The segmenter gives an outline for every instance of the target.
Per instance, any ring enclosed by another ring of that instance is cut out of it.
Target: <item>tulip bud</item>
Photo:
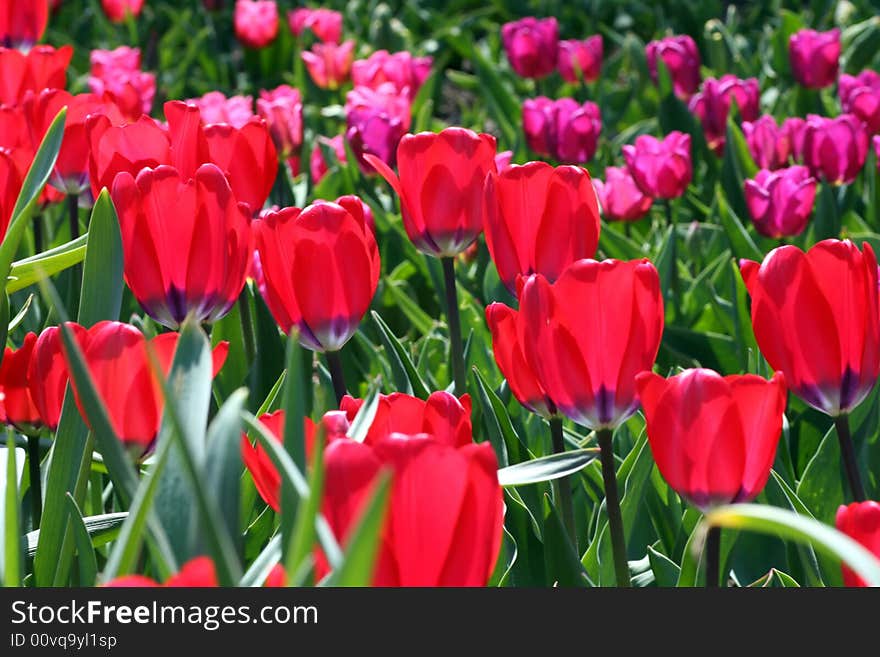
[[[113,50],[93,50],[90,55],[91,68],[88,82],[90,90],[98,96],[104,96],[117,105],[124,118],[133,123],[143,114],[148,114],[151,110],[156,88],[155,75],[140,70],[140,50],[121,46]]]
[[[746,203],[756,229],[764,236],[776,239],[787,236],[799,235],[804,229],[812,212],[816,191],[816,180],[811,177],[807,167],[797,165],[773,171],[761,169],[754,178],[745,180],[745,195]]]
[[[601,35],[594,35],[583,41],[573,40],[567,40],[559,41],[558,64],[559,72],[562,78],[571,83],[576,83],[580,81],[589,82],[597,80],[600,74],[603,57],[603,44]]]
[[[689,99],[697,90],[701,82],[700,67],[700,56],[695,41],[688,35],[677,35],[649,42],[646,47],[646,57],[650,74],[654,84],[658,83],[658,73],[657,58],[661,59],[666,67],[672,80],[675,94],[683,100]]]
[[[236,37],[245,46],[251,48],[262,48],[270,44],[277,36],[279,24],[278,8],[275,0],[237,0],[234,13],[234,24]]]
[[[198,98],[189,99],[185,103],[195,105],[200,113],[201,121],[205,124],[228,124],[235,128],[241,128],[254,116],[253,107],[253,97],[245,95],[238,95],[227,98],[221,91],[211,91]]]
[[[510,65],[518,75],[528,78],[544,78],[556,69],[558,50],[558,23],[556,18],[539,19],[532,17],[527,17],[520,20],[503,24],[501,34],[503,43]]]
[[[365,60],[358,60],[353,63],[351,73],[355,87],[368,87],[377,90],[381,84],[392,83],[398,94],[404,94],[412,101],[421,87],[430,74],[433,61],[431,57],[414,58],[409,52],[404,51],[391,54],[385,50],[378,50]]]
[[[829,86],[835,82],[837,77],[841,47],[840,40],[840,28],[835,28],[826,32],[818,32],[813,30],[803,29],[791,36],[789,42],[789,52],[791,69],[796,81],[804,87],[817,89]]]
[[[288,12],[287,17],[291,32],[298,37],[307,29],[311,30],[318,39],[325,43],[339,43],[341,39],[343,18],[340,12],[322,8],[315,9],[305,8],[299,8]]]
[[[303,135],[302,100],[299,90],[286,85],[282,85],[271,91],[261,90],[260,97],[257,101],[257,112],[266,122],[280,159],[285,160],[298,153],[302,145]]]
[[[854,181],[865,162],[869,145],[869,137],[864,125],[852,115],[842,114],[833,119],[809,114],[803,132],[803,159],[813,176],[832,184],[848,184]]]
[[[689,103],[689,109],[700,119],[708,146],[720,157],[723,153],[726,138],[727,122],[731,105],[735,101],[738,107],[740,118],[744,121],[755,121],[759,114],[759,90],[757,78],[742,80],[733,75],[729,74],[717,79],[707,77],[699,94],[692,97]]]
[[[602,126],[601,113],[597,105],[588,101],[582,105],[570,97],[554,100],[544,97],[533,98],[523,102],[523,127],[528,147],[539,155],[552,158],[566,164],[583,164],[592,159],[596,151]]]
[[[749,151],[759,168],[766,169],[776,169],[787,166],[789,161],[795,154],[795,136],[794,132],[798,127],[798,120],[802,126],[803,121],[795,119],[786,119],[781,126],[777,127],[776,120],[770,115],[766,114],[754,121],[743,121],[742,128]]]
[[[605,172],[605,180],[593,179],[593,183],[603,215],[608,221],[637,221],[647,214],[653,202],[651,197],[644,194],[635,181],[626,166],[622,167],[606,167]]]
[[[339,45],[331,42],[314,44],[311,50],[303,51],[301,55],[313,81],[318,87],[328,89],[336,89],[349,79],[353,56],[354,46],[354,41],[347,41]]]
[[[880,132],[880,74],[872,70],[865,70],[857,76],[853,76],[845,74],[841,75],[839,81],[839,95],[843,112],[852,114],[864,123],[868,132],[872,134]]]
[[[653,198],[673,199],[683,195],[692,179],[692,167],[689,134],[673,131],[661,141],[649,135],[641,135],[637,137],[634,145],[625,145],[622,149],[627,167],[634,180],[643,193]]]

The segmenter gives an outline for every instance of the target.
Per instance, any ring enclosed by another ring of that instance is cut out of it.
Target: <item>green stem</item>
[[[709,527],[706,539],[705,549],[706,571],[706,577],[705,586],[708,588],[719,588],[720,569],[721,527],[717,526]]]
[[[671,297],[673,312],[673,319],[678,320],[681,315],[679,293],[679,282],[677,264],[677,231],[671,199],[664,199],[663,202],[668,226],[671,227],[671,251],[670,258],[671,262],[670,277],[670,283]]]
[[[37,214],[33,220],[34,250],[35,254],[42,253],[44,247],[43,226],[43,220],[42,215]]]
[[[39,435],[27,435],[27,448],[29,469],[30,485],[32,508],[32,525],[33,529],[38,529],[40,525],[42,510],[41,474],[40,465],[40,452]]]
[[[466,391],[465,368],[456,282],[454,267],[454,258],[445,256],[442,260],[446,298],[447,320],[450,335],[451,347],[451,357],[456,396],[462,396]]]
[[[859,472],[847,415],[840,415],[834,419],[842,456],[849,484],[853,497],[856,502],[861,502],[866,500],[866,496]]]
[[[553,481],[554,496],[560,509],[564,524],[569,534],[572,544],[577,552],[577,537],[573,504],[573,497],[571,481],[570,477],[564,477]],[[549,421],[553,452],[559,455],[565,451],[562,420],[560,417],[552,417]]]
[[[337,406],[340,405],[343,398],[347,393],[344,377],[344,373],[341,358],[340,351],[327,351],[325,353],[337,402]]]
[[[79,219],[78,194],[67,194],[67,203],[69,220],[70,236],[71,240],[76,240],[79,236]]]
[[[254,327],[247,284],[240,293],[238,302],[245,354],[248,365],[253,364],[256,354],[256,345]]]
[[[627,587],[631,586],[624,531],[618,492],[615,463],[612,445],[613,433],[611,429],[602,429],[597,432],[599,445],[609,530],[611,537],[615,571],[618,587]]]

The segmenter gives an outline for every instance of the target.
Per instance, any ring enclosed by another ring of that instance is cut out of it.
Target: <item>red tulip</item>
[[[31,398],[38,411],[43,423],[53,431],[57,428],[61,413],[65,394],[69,378],[67,363],[64,356],[61,329],[55,325],[43,330],[35,342],[27,373],[28,386]],[[69,324],[76,338],[83,344],[87,333],[86,329],[76,324]]]
[[[376,233],[376,227],[373,213],[369,205],[355,195],[344,195],[336,199],[334,203],[341,206],[349,212],[359,223],[363,223],[375,237]]]
[[[810,405],[832,416],[848,413],[868,395],[880,373],[880,304],[878,300],[878,269],[874,252],[866,242],[863,253],[850,241],[824,240],[805,253],[791,245],[772,250],[761,264],[746,260],[739,262],[743,279],[750,293],[752,323],[759,348],[771,367],[784,373],[789,388]]]
[[[254,116],[253,107],[253,100],[251,96],[241,95],[232,96],[227,98],[221,91],[211,91],[200,97],[187,100],[187,104],[195,105],[199,110],[202,122],[207,125],[212,124],[228,124],[238,129],[242,128]]]
[[[864,123],[869,133],[875,133],[880,132],[880,74],[872,70],[866,69],[856,76],[844,74],[840,76],[838,89],[843,112],[853,115]]]
[[[539,19],[532,17],[527,17],[517,21],[505,23],[502,27],[501,34],[504,47],[511,66],[518,75],[529,78],[542,78],[552,73],[556,68],[558,52],[558,23],[556,18]]]
[[[353,59],[354,41],[347,41],[339,45],[332,43],[315,43],[310,50],[302,51],[301,56],[313,81],[318,87],[326,89],[336,89],[349,79]]]
[[[386,50],[380,50],[373,53],[369,58],[353,62],[351,72],[354,85],[376,89],[382,84],[391,83],[398,93],[406,95],[410,100],[414,99],[419,90],[430,74],[433,61],[432,57],[425,57],[417,58],[407,51],[398,52],[391,54]]]
[[[520,309],[517,321],[518,338],[527,361],[548,398],[552,399],[560,412],[574,421],[596,430],[616,427],[633,413],[638,405],[635,387],[635,375],[652,367],[659,348],[664,322],[663,303],[657,270],[645,259],[626,262],[614,260],[580,260],[571,265],[553,285],[539,274],[525,280],[519,295]]]
[[[0,104],[15,105],[21,102],[28,91],[38,93],[46,88],[64,88],[66,84],[66,71],[74,51],[70,45],[56,49],[50,46],[35,46],[26,55],[14,49],[0,47]]]
[[[324,42],[338,43],[341,39],[343,18],[341,13],[324,8],[312,9],[304,7],[289,11],[287,15],[288,22],[291,32],[300,37],[305,29],[310,29],[318,39]]]
[[[205,588],[220,587],[213,562],[209,557],[201,556],[192,559],[183,565],[179,572],[169,578],[164,585],[160,585],[154,580],[148,577],[140,575],[130,575],[118,577],[103,586],[116,588],[121,587],[174,587]]]
[[[562,78],[571,83],[576,83],[580,81],[591,82],[599,79],[603,57],[603,43],[601,35],[594,35],[582,41],[576,40],[559,40],[558,63],[559,72]]]
[[[37,337],[34,333],[28,332],[25,337],[20,348],[16,349],[6,346],[0,369],[0,420],[17,428],[21,431],[30,433],[43,424],[41,416],[32,398],[28,384],[28,371]]]
[[[303,112],[302,97],[299,91],[287,85],[282,85],[271,91],[261,90],[260,97],[256,102],[258,115],[265,120],[280,159],[286,160],[299,153],[303,140]]]
[[[796,132],[803,124],[803,119],[786,119],[778,128],[775,119],[770,115],[766,114],[754,121],[744,121],[742,125],[743,132],[751,155],[758,167],[762,169],[777,169],[787,166],[791,158],[795,157],[795,144]]]
[[[157,321],[172,328],[178,326],[191,312],[200,321],[213,321],[225,315],[235,302],[244,285],[253,246],[248,211],[236,202],[225,176],[214,164],[203,164],[196,170],[194,178],[186,179],[175,168],[165,165],[153,169],[145,168],[134,178],[127,172],[118,173],[113,183],[112,195],[119,217],[123,245],[126,282],[145,311]]]
[[[0,46],[18,48],[25,50],[30,48],[41,39],[46,28],[48,20],[48,0],[29,0],[25,2],[18,0],[0,0]]]
[[[111,188],[116,174],[124,170],[134,177],[144,167],[154,168],[171,161],[170,140],[166,131],[153,119],[145,115],[133,123],[117,126],[113,125],[107,116],[97,115],[90,118],[85,124],[89,142],[89,176],[92,188],[92,194],[96,199],[102,188]]]
[[[517,276],[539,273],[552,282],[574,261],[593,256],[598,244],[600,225],[598,205],[589,174],[584,168],[565,165],[555,168],[545,162],[531,162],[524,165],[513,165],[501,174],[490,172],[485,184],[485,228],[487,245],[502,282],[515,295]]]
[[[539,155],[553,158],[561,162],[571,164],[582,164],[592,159],[596,151],[602,126],[601,113],[597,105],[588,101],[582,104],[570,98],[562,98],[554,101],[542,96],[534,99],[527,99],[523,104],[523,127],[528,147]]]
[[[346,163],[347,156],[345,148],[343,135],[339,135],[330,139],[318,136],[317,142],[313,145],[310,158],[310,173],[313,185],[316,185],[325,176],[329,169],[325,161],[322,149],[319,144],[322,143],[329,148],[333,150],[339,163],[343,165]]]
[[[759,90],[757,78],[742,80],[728,73],[719,79],[707,78],[703,83],[702,90],[689,101],[689,109],[700,119],[708,146],[719,156],[723,154],[726,136],[727,122],[732,102],[735,101],[739,110],[740,118],[744,121],[755,121],[759,114]]]
[[[863,501],[840,506],[837,511],[835,522],[837,529],[858,542],[880,559],[880,503],[873,501]],[[842,571],[845,586],[852,587],[866,587],[864,580],[850,569],[843,564]]]
[[[776,239],[800,234],[806,226],[813,209],[816,191],[816,181],[810,175],[806,167],[797,165],[774,171],[761,169],[754,178],[745,180],[745,200],[755,227],[761,235]]]
[[[97,392],[106,408],[110,422],[118,438],[140,456],[152,443],[159,429],[164,403],[159,385],[150,363],[148,349],[152,349],[165,376],[170,370],[178,338],[178,333],[164,333],[148,341],[134,326],[114,321],[102,321],[90,328],[87,333],[77,332],[80,346]],[[213,375],[217,374],[224,362],[228,351],[228,343],[222,342],[215,347],[213,353]],[[80,392],[75,384],[73,388],[81,415],[90,426],[89,419],[83,409]],[[69,366],[70,356],[65,347],[65,356]]]
[[[0,241],[5,236],[22,185],[22,180],[16,160],[3,149],[0,149]]]
[[[399,177],[383,162],[374,156],[366,155],[367,159],[394,189],[399,197],[404,225],[410,239],[421,252],[437,257],[450,257],[459,254],[469,246],[483,230],[483,185],[488,173],[495,170],[496,141],[494,137],[453,126],[438,133],[424,132],[403,137],[397,150]]]
[[[841,48],[839,27],[826,32],[821,32],[805,29],[799,31],[791,36],[789,42],[789,52],[791,69],[796,81],[803,86],[809,88],[821,88],[833,85],[837,78]]]
[[[138,17],[144,5],[144,0],[101,0],[102,7],[107,18],[113,22],[123,22],[129,14],[134,18]]]
[[[346,97],[346,119],[347,125],[346,138],[356,157],[360,168],[366,174],[371,174],[376,172],[364,157],[369,154],[379,158],[389,166],[395,166],[397,149],[402,138],[409,128],[411,120],[411,103],[405,95],[398,94],[392,83],[384,83],[374,90],[367,87],[358,87],[349,92]]]
[[[815,115],[808,115],[803,134],[803,162],[810,168],[812,175],[833,184],[848,184],[854,181],[865,162],[869,145],[869,136],[863,124],[852,115],[844,114],[832,119]]]
[[[647,214],[653,202],[651,197],[643,193],[636,183],[628,168],[624,167],[606,167],[605,172],[605,180],[593,179],[593,183],[602,213],[606,220],[613,221],[637,221]]]
[[[136,121],[142,114],[149,114],[156,91],[156,80],[154,74],[141,71],[140,49],[121,46],[113,50],[93,50],[90,55],[91,68],[88,82],[90,90],[95,94],[108,97],[118,108],[128,122]]]
[[[557,414],[556,404],[548,395],[526,358],[520,330],[521,313],[497,302],[486,307],[486,317],[492,336],[494,358],[512,393],[523,406],[547,419]]]
[[[648,135],[641,135],[636,138],[635,145],[624,145],[622,150],[627,167],[638,187],[647,195],[653,198],[673,199],[683,195],[691,181],[693,172],[690,149],[691,143],[690,134],[674,131],[668,134],[662,141]]]
[[[264,281],[260,290],[278,325],[288,333],[296,326],[302,346],[319,352],[339,350],[351,338],[371,302],[377,286],[380,268],[378,248],[372,233],[365,224],[362,214],[333,203],[318,202],[302,210],[295,208],[285,208],[277,212],[267,212],[254,222],[254,232]]]
[[[700,55],[694,40],[689,35],[677,35],[649,42],[646,47],[646,55],[649,71],[652,79],[657,85],[658,77],[657,57],[662,60],[670,75],[675,93],[679,98],[687,100],[696,92],[701,82],[700,67]]]
[[[690,369],[668,379],[648,371],[637,375],[636,386],[645,414],[648,439],[658,469],[670,487],[703,511],[711,505],[750,501],[760,493],[768,480],[781,433],[786,400],[785,378],[777,372],[770,381],[751,374],[723,376],[709,369]]]
[[[234,24],[236,37],[243,45],[249,48],[262,48],[270,44],[277,37],[279,25],[279,18],[277,5],[274,0],[236,0],[234,15]]]

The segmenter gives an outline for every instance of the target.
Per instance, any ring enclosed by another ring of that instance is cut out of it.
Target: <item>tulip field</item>
[[[301,587],[801,587],[880,586],[880,171],[880,13],[870,0],[750,3],[594,1],[343,0],[0,0],[0,272],[8,282],[0,301],[0,415],[7,429],[0,452],[0,580],[9,587]]]

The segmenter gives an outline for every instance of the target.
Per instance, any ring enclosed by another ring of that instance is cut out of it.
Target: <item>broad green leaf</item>
[[[288,337],[286,349],[286,366],[287,376],[282,404],[285,414],[283,431],[284,441],[284,449],[300,472],[305,471],[306,461],[306,441],[304,423],[306,415],[306,407],[303,390],[298,384],[304,379],[303,349],[299,343],[297,334],[294,330]],[[280,515],[281,525],[283,562],[287,565],[301,496],[288,478],[281,481],[281,511]],[[293,572],[286,575],[292,576]]]
[[[544,506],[543,531],[545,568],[548,586],[569,587],[590,587],[592,583],[587,575],[571,542],[558,510],[552,502],[549,495],[545,494],[543,498]]]
[[[69,512],[76,545],[79,568],[79,586],[88,587],[94,585],[97,574],[97,561],[92,540],[73,495],[67,493],[66,500],[70,508]]]
[[[128,511],[111,513],[85,517],[82,519],[94,547],[99,547],[116,539],[119,534],[121,527],[128,515]],[[29,532],[26,536],[27,553],[30,558],[37,553],[41,535],[46,532],[45,526],[39,530]]]
[[[380,399],[380,388],[378,378],[371,386],[370,391],[351,423],[347,435],[351,439],[357,442],[364,442],[378,410]]]
[[[52,276],[82,262],[86,253],[89,234],[85,234],[76,239],[36,255],[12,263],[6,287],[6,293],[11,294],[36,283],[46,277]]]
[[[384,321],[375,311],[371,311],[371,316],[379,330],[379,334],[391,363],[395,376],[395,387],[398,391],[413,395],[425,400],[430,395],[428,388],[417,371],[409,355],[403,346]]]
[[[109,194],[105,188],[98,197],[93,208],[91,217],[83,271],[83,283],[80,300],[78,320],[83,326],[90,327],[103,319],[118,319],[124,286],[123,277],[123,256],[121,236],[117,215]]]
[[[655,549],[650,544],[647,548],[649,561],[654,575],[655,581],[659,587],[674,587],[679,578],[681,569],[677,564],[668,557]]]
[[[567,476],[579,471],[585,467],[599,455],[599,451],[596,447],[577,450],[570,450],[560,454],[554,454],[509,466],[498,470],[498,476],[499,484],[503,487],[510,487],[550,481]]]
[[[13,332],[18,328],[24,320],[33,303],[34,295],[30,294],[20,309],[13,318],[8,321],[7,326],[7,332]],[[0,309],[0,322],[3,322],[8,316],[8,309]],[[6,337],[2,333],[2,325],[0,325],[0,345],[6,345]],[[0,298],[0,303],[8,303],[8,300],[4,301]]]
[[[808,464],[796,489],[797,496],[807,507],[816,519],[833,525],[836,509],[846,500],[844,478],[842,471],[840,447],[835,428],[832,426],[826,433],[815,454]]]
[[[5,461],[2,473],[2,480],[3,484],[0,489],[3,495],[3,512],[1,516],[4,535],[3,541],[0,545],[0,571],[3,577],[3,586],[10,587],[20,586],[22,569],[21,546],[21,527],[19,513],[19,461],[24,464],[24,451],[15,447],[14,435],[10,430],[7,434],[6,449],[1,451]]]
[[[240,487],[242,471],[241,443],[242,427],[241,415],[248,393],[247,389],[241,388],[233,393],[220,408],[207,430],[207,450],[205,472],[208,487],[215,495],[228,532],[238,546]]]
[[[266,578],[274,567],[280,562],[281,556],[281,534],[276,534],[266,545],[244,574],[239,584],[240,587],[257,587],[262,586]]]
[[[307,499],[298,506],[295,520],[290,537],[291,543],[287,551],[284,564],[286,574],[290,577],[308,567],[306,561],[310,558],[316,536],[315,525],[323,494],[325,473],[323,455],[325,439],[322,425],[318,429],[310,461],[309,476],[309,494]]]
[[[763,260],[764,255],[746,229],[738,214],[728,202],[723,193],[720,186],[717,186],[715,192],[715,205],[720,222],[728,238],[733,253],[736,258],[745,258],[759,262]]]

